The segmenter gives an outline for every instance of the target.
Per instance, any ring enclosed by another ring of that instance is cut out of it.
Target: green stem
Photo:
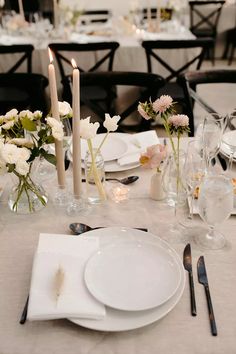
[[[90,139],[88,139],[88,147],[90,152],[91,158],[91,165],[90,169],[88,173],[88,181],[90,178],[93,171],[93,173],[94,181],[98,189],[99,194],[102,200],[106,200],[106,194],[103,187],[100,176],[99,175],[96,164],[96,160],[93,150],[92,144]]]

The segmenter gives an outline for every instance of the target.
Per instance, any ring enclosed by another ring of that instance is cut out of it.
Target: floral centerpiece
[[[141,116],[145,119],[155,119],[153,120],[161,119],[163,123],[164,127],[169,138],[172,149],[173,157],[177,173],[176,183],[177,195],[181,184],[180,172],[180,139],[183,134],[189,132],[189,120],[188,116],[181,114],[175,114],[173,98],[167,95],[163,95],[153,102],[149,101],[144,103],[139,103],[138,110]],[[174,144],[173,136],[177,136],[177,145]]]
[[[82,13],[81,6],[78,0],[59,0],[59,4],[58,5],[61,12],[66,23],[69,24],[74,27],[77,25],[78,20]]]
[[[54,143],[54,139],[63,140],[63,123],[49,116],[44,119],[41,111],[32,112],[28,110],[24,110],[19,113],[16,109],[12,109],[4,115],[0,116],[0,174],[10,173],[17,177],[17,184],[14,188],[14,198],[8,203],[12,211],[19,212],[34,212],[47,204],[47,198],[42,188],[33,181],[32,176],[33,162],[38,158],[44,158],[51,164],[56,165],[56,157],[52,154],[48,152],[46,146],[50,144]],[[66,103],[62,103],[58,106],[62,109],[62,119],[71,116],[65,108]],[[19,210],[22,199],[24,199],[24,210]]]
[[[92,140],[96,135],[98,129],[100,125],[98,122],[92,123],[90,121],[90,117],[81,120],[80,127],[80,132],[81,138],[86,139],[88,145],[88,149],[91,159],[91,163],[86,173],[87,180],[92,179],[96,186],[99,194],[100,200],[106,200],[106,193],[103,186],[102,176],[99,172],[98,167],[96,163],[96,159],[100,153],[102,147],[110,132],[116,131],[118,127],[118,122],[121,116],[116,116],[110,117],[110,114],[105,114],[105,120],[103,124],[107,131],[103,139],[98,147],[94,149]]]

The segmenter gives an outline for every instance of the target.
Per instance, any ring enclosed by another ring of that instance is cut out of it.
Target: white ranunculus
[[[13,138],[15,139],[11,139],[8,143],[18,145],[16,146],[31,148],[34,146],[33,142],[26,138]]]
[[[11,164],[15,164],[17,161],[19,156],[18,151],[18,149],[16,145],[10,144],[7,143],[6,145],[5,143],[1,149],[1,155],[3,160],[7,163]]]
[[[59,125],[54,125],[56,126],[52,127],[52,136],[56,139],[60,141],[62,141],[64,136],[63,128],[61,124],[61,126]]]
[[[30,166],[26,161],[22,160],[18,160],[15,166],[15,171],[21,175],[26,176],[29,172]]]
[[[110,115],[106,113],[105,116],[105,120],[103,124],[103,125],[107,130],[109,132],[113,132],[117,130],[118,126],[118,124],[117,124],[120,119],[120,116],[119,115],[111,117]]]
[[[95,137],[98,129],[100,125],[98,122],[92,123],[90,123],[90,117],[85,118],[87,119],[82,119],[80,122],[80,136],[84,139],[91,139]]]
[[[24,110],[19,113],[19,117],[22,118],[26,117],[31,120],[35,119],[34,118],[34,116],[32,112],[28,110]]]
[[[18,155],[19,153],[18,158],[20,160],[26,161],[30,158],[31,152],[31,151],[25,147],[21,147],[23,148],[18,148]]]
[[[15,122],[14,120],[11,120],[7,122],[0,127],[3,129],[8,130],[12,128],[14,126]]]
[[[60,101],[58,102],[59,108],[59,112],[60,116],[72,116],[72,109],[69,103],[65,101],[61,102]]]

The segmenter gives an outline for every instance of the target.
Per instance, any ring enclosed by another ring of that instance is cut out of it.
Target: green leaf
[[[26,117],[22,117],[24,118],[21,118],[21,121],[23,128],[27,130],[28,131],[36,131],[37,129],[35,122]]]
[[[15,164],[8,164],[8,171],[9,173],[13,172],[14,168],[15,168]]]
[[[45,159],[46,160],[50,163],[56,166],[56,161],[57,163],[55,155],[47,153],[46,151],[44,154],[43,152],[43,156]]]
[[[47,136],[46,140],[45,138],[45,143],[50,144],[55,142],[55,141],[53,136]]]
[[[42,139],[46,134],[46,130],[44,129],[43,129],[38,132],[38,136]]]

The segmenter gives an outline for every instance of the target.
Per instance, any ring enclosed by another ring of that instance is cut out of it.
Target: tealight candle
[[[119,203],[128,199],[129,199],[129,193],[130,189],[126,186],[116,186],[118,187],[113,187],[111,190],[111,197],[114,202]]]

